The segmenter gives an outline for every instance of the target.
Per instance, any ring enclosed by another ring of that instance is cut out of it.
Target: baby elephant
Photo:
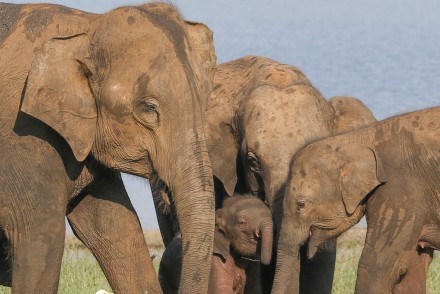
[[[264,202],[253,196],[235,196],[225,200],[222,208],[216,211],[216,221],[214,237],[214,248],[209,285],[209,293],[243,293],[246,281],[245,269],[257,253],[257,248],[261,248],[261,262],[269,265],[272,253],[273,225],[271,212]],[[180,277],[182,245],[179,235],[168,245],[161,260],[159,272],[159,279],[164,293],[177,293]]]

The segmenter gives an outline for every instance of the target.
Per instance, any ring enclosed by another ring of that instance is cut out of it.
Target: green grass
[[[76,238],[70,237],[66,239],[66,244],[61,273],[59,292],[61,294],[94,294],[97,290],[102,289],[109,291],[111,290],[99,266],[92,256]],[[355,285],[357,266],[365,236],[365,230],[354,228],[346,233],[338,239],[338,244],[337,263],[333,288],[333,293],[340,294],[353,293]],[[155,269],[157,269],[163,249],[159,232],[155,231],[146,233],[146,239],[150,247],[150,253],[157,256],[154,260]],[[430,267],[428,283],[428,293],[440,293],[440,260],[435,258]],[[6,293],[10,294],[10,288],[0,287],[0,294]]]

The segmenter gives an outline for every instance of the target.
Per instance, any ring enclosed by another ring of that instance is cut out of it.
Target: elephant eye
[[[159,121],[159,116],[158,105],[155,99],[147,99],[143,98],[138,100],[135,105],[135,117],[142,123],[147,123],[148,125],[157,124]]]
[[[143,111],[148,112],[157,112],[157,106],[155,104],[147,102],[143,102],[145,103],[142,103],[142,107]]]
[[[305,208],[305,201],[303,200],[297,200],[297,212],[302,212]]]
[[[238,222],[239,225],[242,226],[246,225],[247,221],[246,223],[246,220],[243,219],[239,219]]]
[[[247,163],[252,171],[256,172],[256,173],[260,172],[260,164],[258,159],[256,155],[252,152],[248,152],[247,155]]]

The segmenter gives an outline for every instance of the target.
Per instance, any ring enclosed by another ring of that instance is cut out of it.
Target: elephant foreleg
[[[261,267],[260,262],[250,262],[247,268],[246,269],[246,278],[245,293],[252,293],[259,294],[264,293],[263,291],[261,273]],[[267,292],[270,293],[270,291]]]
[[[81,198],[78,203],[72,204],[69,208],[67,218],[75,234],[92,252],[98,261],[115,293],[161,293],[161,291],[137,215],[131,203],[120,178],[110,178],[99,182],[90,193]]]
[[[65,204],[63,205],[56,200],[52,202],[49,200],[44,204],[36,204],[33,200],[27,202],[23,201],[20,203],[21,214],[17,214],[11,217],[10,221],[5,227],[6,238],[11,242],[12,250],[12,293],[57,293],[64,247],[65,227],[64,214],[65,216]],[[50,194],[42,195],[36,195],[44,197]]]

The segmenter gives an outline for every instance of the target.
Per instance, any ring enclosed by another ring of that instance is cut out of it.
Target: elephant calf
[[[211,267],[211,272],[209,284],[209,293],[244,293],[244,289],[246,281],[245,269],[252,260],[251,258],[257,253],[257,248],[261,246],[261,262],[269,265],[272,252],[273,224],[271,212],[264,202],[253,196],[235,196],[225,200],[222,208],[216,210],[216,222],[214,238],[214,252]],[[167,247],[164,253],[160,264],[159,275],[160,282],[164,293],[177,293],[178,286],[180,278],[180,268],[182,248],[182,242],[180,236],[177,236]]]
[[[440,149],[439,145],[440,129],[440,106],[393,117],[370,126],[318,141],[307,146],[298,153],[292,164],[283,205],[283,217],[278,250],[276,275],[272,293],[291,293],[287,288],[299,266],[298,257],[299,247],[307,241],[308,257],[313,257],[320,244],[341,234],[353,226],[366,214],[368,225],[366,241],[359,264],[356,285],[356,293],[387,293],[400,291],[404,293],[423,293],[423,288],[416,289],[408,283],[421,280],[429,262],[429,256],[413,254],[418,247],[440,249]],[[407,276],[407,282],[402,284],[396,289],[397,283]],[[417,268],[422,270],[419,274],[411,272]],[[413,267],[416,260],[418,267]]]

